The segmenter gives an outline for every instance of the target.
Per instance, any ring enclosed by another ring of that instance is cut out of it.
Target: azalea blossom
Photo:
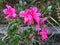
[[[34,24],[34,20],[37,24],[35,29],[38,30],[40,29],[40,25],[43,23],[45,23],[43,22],[47,20],[47,17],[46,17],[42,19],[40,19],[41,15],[42,14],[37,12],[38,8],[36,7],[29,7],[31,8],[21,11],[20,10],[19,16],[24,18],[24,23]]]
[[[48,30],[47,31],[46,26],[45,24],[42,28],[42,31],[37,33],[40,35],[41,35],[41,39],[44,40],[47,38]]]
[[[40,24],[39,25],[41,13],[39,13],[37,12],[38,8],[36,7],[30,7],[30,8],[23,11],[20,11],[19,16],[24,18],[24,23],[34,24],[34,20],[37,22],[36,29],[37,30],[41,27],[39,26]]]
[[[32,32],[29,36],[29,38],[32,38],[33,36]]]
[[[6,5],[7,8],[6,8],[3,10],[4,14],[7,14],[6,18],[8,19],[10,18],[14,18],[18,15],[14,12],[16,12],[14,8],[13,9],[10,5]]]
[[[39,20],[39,19],[41,15],[41,13],[37,13],[37,9],[38,11],[37,7],[30,7],[30,8],[23,11],[20,11],[19,16],[24,18],[24,23],[28,23],[27,22],[31,24],[34,24],[34,19],[38,24]]]

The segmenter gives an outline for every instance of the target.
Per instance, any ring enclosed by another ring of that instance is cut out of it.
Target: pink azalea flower
[[[43,41],[44,40],[47,38],[48,30],[46,29],[46,25],[44,25],[41,32],[38,32],[39,36],[40,34]]]
[[[37,12],[38,8],[36,7],[30,7],[30,8],[23,11],[20,11],[19,16],[24,18],[24,23],[34,24],[34,20],[37,24],[35,29],[38,30],[40,29],[40,24],[45,23],[43,22],[47,20],[47,17],[46,17],[42,19],[40,19],[41,15],[42,14]]]
[[[23,11],[20,11],[19,16],[24,18],[24,23],[28,23],[27,22],[31,24],[34,24],[34,19],[38,24],[39,20],[39,19],[41,15],[41,13],[37,13],[37,7],[30,7],[30,8]]]
[[[32,32],[29,36],[29,38],[32,38],[33,36]]]
[[[3,10],[4,14],[7,14],[6,18],[8,19],[9,18],[15,18],[17,16],[15,12],[16,12],[14,8],[13,9],[10,5],[6,5],[7,8]]]

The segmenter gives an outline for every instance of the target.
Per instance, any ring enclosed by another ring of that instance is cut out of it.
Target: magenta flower
[[[34,24],[34,19],[38,24],[41,14],[42,13],[37,13],[37,7],[30,7],[30,8],[23,11],[20,11],[19,16],[24,18],[24,23],[27,23]]]
[[[46,29],[46,25],[44,25],[41,32],[38,32],[39,36],[40,34],[43,41],[44,40],[47,38],[48,30]]]
[[[29,38],[32,38],[33,36],[32,32],[29,36]]]
[[[7,14],[6,18],[8,19],[11,18],[15,18],[17,16],[15,12],[16,12],[14,8],[13,9],[10,5],[6,5],[7,8],[3,10],[4,14]]]
[[[36,7],[30,7],[30,8],[23,11],[20,11],[19,16],[24,18],[24,23],[34,24],[34,20],[37,24],[35,29],[38,30],[40,29],[40,25],[43,23],[45,23],[43,22],[47,20],[47,17],[46,17],[42,19],[40,19],[41,15],[42,14],[37,12],[38,8]]]

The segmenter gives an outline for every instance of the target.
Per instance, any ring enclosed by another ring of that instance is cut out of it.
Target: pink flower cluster
[[[17,11],[9,5],[6,5],[7,8],[3,10],[4,14],[7,14],[6,19],[13,18],[14,18],[18,15],[15,13]]]
[[[21,11],[20,10],[19,17],[23,17],[24,19],[24,23],[34,24],[35,21],[37,23],[36,27],[36,31],[40,30],[40,25],[43,23],[45,23],[43,22],[47,20],[47,17],[46,17],[42,19],[40,18],[42,14],[37,12],[38,8],[36,7],[29,7],[31,8]],[[13,18],[17,17],[16,11],[14,7],[13,9],[10,5],[6,5],[7,8],[3,10],[4,14],[7,14],[6,18],[9,19],[9,18]],[[41,35],[42,40],[45,40],[47,37],[48,30],[46,30],[46,26],[43,26],[42,31],[37,33],[40,35]],[[29,36],[29,38],[32,38],[33,36],[32,32]]]
[[[47,17],[46,17],[42,19],[40,19],[41,15],[42,14],[37,12],[38,8],[36,7],[29,7],[31,8],[21,11],[20,10],[19,16],[24,18],[24,23],[34,24],[34,21],[37,22],[36,29],[37,30],[41,29],[40,28],[40,24],[47,20]]]
[[[45,24],[42,28],[42,31],[37,33],[40,35],[41,35],[42,40],[45,40],[47,38],[48,30],[47,31],[46,26]]]
[[[19,16],[24,18],[24,23],[28,23],[27,22],[31,24],[34,24],[34,19],[38,24],[41,14],[42,13],[37,13],[37,7],[30,7],[30,9],[27,9],[23,11],[20,11],[19,15],[21,15]]]
[[[47,37],[48,31],[48,29],[47,31],[46,26],[45,24],[42,28],[42,29],[39,33],[38,31],[38,35],[40,35],[43,42],[48,36]],[[32,32],[29,36],[29,38],[32,38],[33,36]]]

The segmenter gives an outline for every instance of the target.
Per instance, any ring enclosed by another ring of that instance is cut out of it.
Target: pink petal
[[[15,13],[15,9],[10,6],[11,5],[6,5],[8,11],[8,15],[9,13],[10,15],[14,13]]]
[[[26,16],[24,19],[24,23],[28,22],[28,18]]]
[[[32,13],[30,9],[26,9],[25,12],[26,17],[28,15],[33,15],[30,13]]]
[[[40,25],[37,24],[35,28],[37,32],[39,29],[40,31]]]
[[[28,15],[28,20],[29,24],[34,24],[33,17],[30,15]]]
[[[46,26],[45,24],[42,28],[42,31],[45,31],[46,30]]]
[[[39,35],[46,35],[47,33],[43,31],[39,33],[41,34]]]
[[[12,16],[8,15],[7,14],[6,19],[8,19]]]
[[[40,17],[41,15],[41,13],[36,13],[36,17]]]
[[[35,17],[35,21],[38,23],[36,24],[40,24],[40,18],[39,17]]]
[[[15,9],[13,8],[9,8],[8,10],[8,14],[13,15],[11,14],[15,13]]]
[[[36,13],[38,9],[37,7],[31,7],[32,10]]]
[[[3,12],[5,14],[7,14],[8,10],[7,12],[7,9],[4,9]]]
[[[46,30],[47,35],[48,34],[48,30]]]
[[[28,20],[30,20],[34,18],[30,15],[28,15]]]
[[[30,24],[34,24],[34,22],[31,18],[31,20],[29,20],[29,24],[32,25]]]
[[[44,40],[47,38],[47,35],[44,35],[41,37],[43,41]]]
[[[10,5],[6,5],[6,7],[9,8],[7,9],[12,8]]]
[[[18,15],[16,13],[13,13],[12,17],[14,18]]]
[[[29,36],[29,38],[32,38],[33,36],[32,32]]]
[[[25,11],[20,11],[19,15],[20,17],[24,17]]]
[[[16,12],[15,8],[11,8],[13,14],[14,13]]]
[[[45,21],[49,18],[45,17],[41,22],[41,23],[45,23],[43,22]]]

